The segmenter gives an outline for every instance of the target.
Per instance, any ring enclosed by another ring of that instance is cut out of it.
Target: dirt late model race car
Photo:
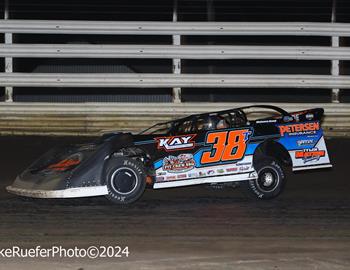
[[[105,196],[115,203],[124,204],[133,202],[141,197],[146,187],[157,189],[202,184],[221,186],[242,186],[250,195],[260,199],[272,199],[282,192],[285,182],[285,170],[289,168],[295,171],[331,167],[320,121],[324,112],[321,108],[289,113],[275,106],[261,105],[194,115],[168,122],[157,124],[138,134],[116,132],[106,133],[90,144],[73,145],[49,151],[31,165],[15,179],[14,183],[6,189],[16,195],[39,198],[66,198],[96,196]],[[250,109],[272,111],[273,115],[253,120],[246,118]]]

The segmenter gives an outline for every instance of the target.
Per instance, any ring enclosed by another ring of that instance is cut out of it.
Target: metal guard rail
[[[185,59],[281,59],[304,60],[350,60],[350,47],[344,47],[305,46],[224,46],[202,45],[101,45],[79,44],[0,44],[0,57],[18,57],[43,58],[47,57],[62,58],[145,58],[172,59],[172,58]]]
[[[286,75],[280,74],[276,75],[240,74],[156,74],[144,73],[140,74],[128,73],[70,73],[2,73],[0,79],[0,86],[27,87],[129,87],[152,88],[175,87],[202,88],[214,87],[223,88],[284,88],[321,88],[325,89],[336,88],[341,88],[345,89],[350,88],[350,76],[314,75]]]
[[[325,23],[303,22],[201,22],[178,22],[122,21],[115,22],[105,21],[81,21],[27,20],[0,20],[0,32],[5,33],[20,33],[43,34],[105,34],[150,35],[279,35],[284,36],[288,35],[309,36],[350,36],[350,29],[347,23]]]

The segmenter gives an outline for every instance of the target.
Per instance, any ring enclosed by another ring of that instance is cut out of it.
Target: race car
[[[129,204],[139,199],[147,187],[156,189],[204,184],[216,186],[240,186],[252,196],[259,199],[271,199],[277,197],[283,190],[286,180],[286,170],[297,171],[332,167],[328,154],[320,122],[324,112],[323,108],[318,108],[289,113],[279,107],[266,105],[256,105],[227,110],[192,115],[179,119],[155,125],[137,134],[118,132],[109,132],[90,143],[52,149],[37,160],[16,178],[12,185],[7,187],[8,192],[18,195],[37,198],[66,198],[96,196],[105,196],[116,204]],[[262,111],[272,113],[262,117]]]

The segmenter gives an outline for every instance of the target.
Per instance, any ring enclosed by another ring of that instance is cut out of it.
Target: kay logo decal
[[[161,137],[154,138],[157,142],[157,147],[158,149],[162,149],[166,151],[174,151],[186,149],[192,149],[195,147],[195,143],[193,140],[196,135],[197,134],[190,134],[181,136]]]

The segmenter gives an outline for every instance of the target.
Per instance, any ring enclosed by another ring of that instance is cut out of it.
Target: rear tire
[[[146,184],[146,174],[142,163],[133,159],[125,157],[126,158],[114,158],[110,160],[106,166],[105,175],[105,179],[108,191],[107,199],[114,203],[119,204],[129,204],[134,202],[140,198],[145,190]]]
[[[246,181],[242,183],[247,195],[256,199],[265,200],[272,199],[280,195],[284,189],[285,184],[286,180],[284,171],[280,164],[276,160],[272,159],[265,159],[257,164],[256,168],[255,168],[258,174],[258,178]]]

